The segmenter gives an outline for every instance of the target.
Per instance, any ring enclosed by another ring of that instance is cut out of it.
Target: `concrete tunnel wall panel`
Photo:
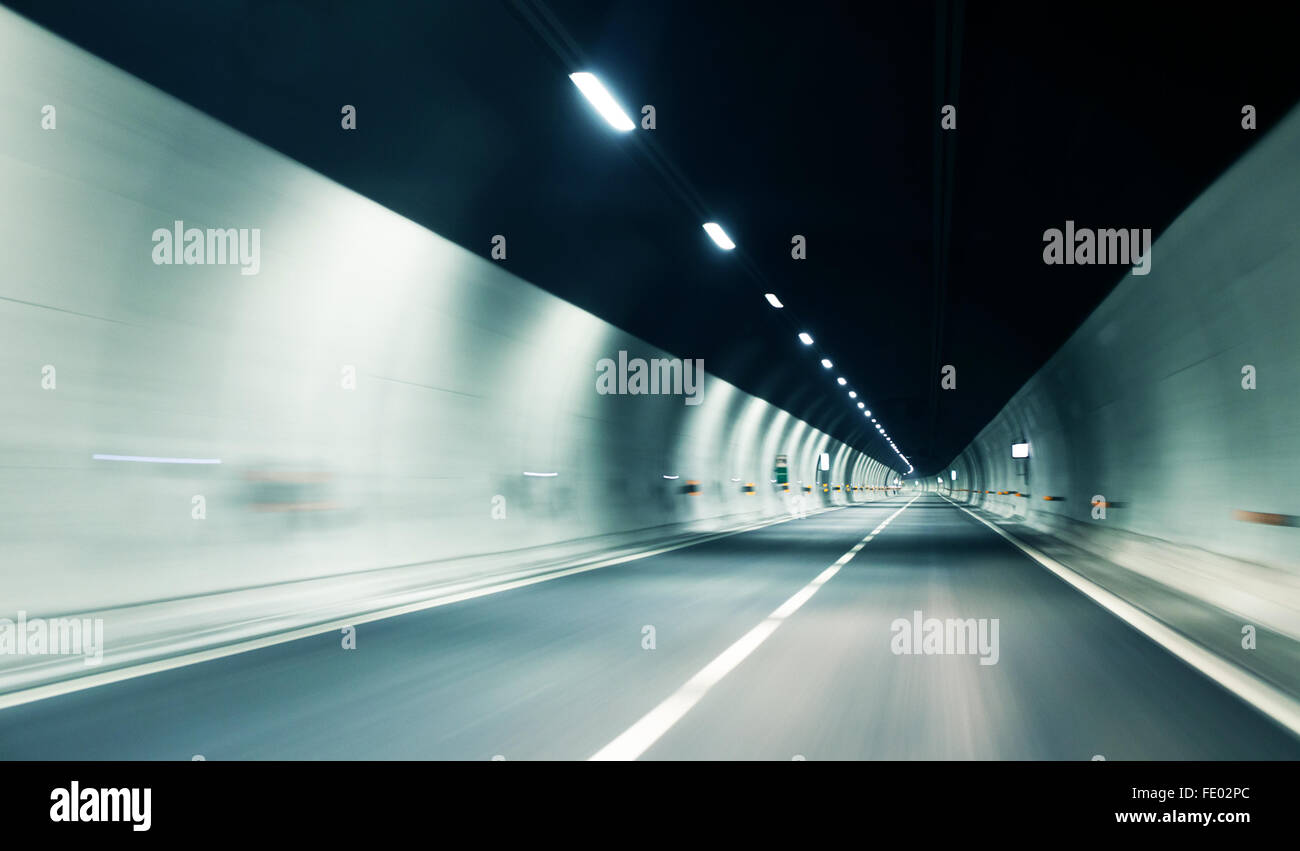
[[[672,356],[511,275],[509,265],[480,258],[5,12],[0,12],[0,98],[8,115],[60,103],[58,131],[43,132],[38,121],[12,126],[0,139],[0,191],[13,200],[4,221],[12,246],[0,304],[0,413],[8,423],[0,460],[5,509],[0,515],[7,551],[0,573],[7,608],[61,612],[555,544],[718,529],[787,513],[787,500],[770,483],[775,454],[789,454],[791,480],[815,481],[816,451],[832,452],[839,480],[854,453],[796,418],[709,375],[698,407],[674,397],[598,395],[596,364],[600,358]],[[260,273],[246,276],[234,265],[155,266],[151,234],[179,219],[189,227],[257,227],[262,233]],[[221,460],[206,466],[91,460],[97,454]],[[57,389],[41,389],[45,364],[57,367]],[[192,519],[192,497],[204,497],[207,519]],[[505,497],[506,520],[492,519],[495,497]],[[688,479],[702,483],[697,497],[680,493]],[[342,389],[346,367],[355,368],[355,389]],[[748,495],[733,476],[756,485]]]

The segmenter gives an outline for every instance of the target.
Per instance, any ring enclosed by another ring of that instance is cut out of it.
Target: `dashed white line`
[[[791,615],[795,612],[847,563],[852,559],[861,548],[918,498],[914,496],[853,548],[777,608],[765,619],[725,650],[675,692],[590,758],[591,761],[635,760],[651,747],[697,704],[711,688],[753,652]]]

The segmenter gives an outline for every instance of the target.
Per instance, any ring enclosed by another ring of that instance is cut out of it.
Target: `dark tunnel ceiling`
[[[866,4],[550,0],[547,7],[568,37],[543,36],[515,4],[490,0],[448,3],[196,3],[24,1],[9,6],[78,45],[318,171],[486,257],[493,233],[508,236],[508,270],[682,357],[703,357],[707,369],[885,460],[896,460],[833,380],[846,375],[922,474],[938,469],[960,451],[1119,281],[1118,267],[1043,266],[1042,232],[1071,218],[1082,226],[1163,228],[1295,103],[1300,85],[1293,43],[1296,11],[1232,4],[1231,13],[1137,4]],[[608,130],[568,81],[563,52],[573,49],[634,114],[646,103],[656,106],[658,129],[621,135]],[[721,253],[700,229],[705,216],[723,223],[741,249]],[[947,102],[958,104],[958,131],[939,137],[939,110]],[[340,106],[358,106],[358,131],[339,130]],[[1242,130],[1239,110],[1247,102],[1258,109],[1259,131]],[[943,363],[958,367],[956,391],[937,389]],[[790,259],[791,235],[808,237],[808,260]],[[811,350],[795,340],[795,317],[818,341]],[[775,312],[761,297],[768,285],[789,308]]]

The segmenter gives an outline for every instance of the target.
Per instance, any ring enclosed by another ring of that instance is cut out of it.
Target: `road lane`
[[[359,626],[356,651],[343,651],[339,634],[322,635],[0,711],[0,759],[187,759],[198,753],[209,759],[391,759],[586,758],[827,566],[904,501],[895,499],[792,521],[649,558]],[[642,649],[646,625],[655,627],[656,650]]]
[[[641,560],[364,625],[358,630],[356,651],[342,650],[339,635],[323,635],[0,711],[0,758],[7,759],[330,759],[586,759],[616,739],[821,574],[908,500],[899,498],[777,525]],[[1300,758],[1296,739],[1061,581],[969,516],[935,497],[922,497],[901,513],[654,741],[643,758],[806,759],[964,758],[1031,759],[1237,759]],[[890,624],[919,610],[927,617],[998,618],[998,662],[984,666],[972,655],[894,655]],[[656,650],[641,648],[646,625],[655,627]]]
[[[646,758],[857,759],[1110,759],[1300,759],[1300,741],[1079,593],[963,512],[935,497],[923,497],[866,548],[794,618],[646,754]],[[895,655],[891,624],[920,610],[926,618],[998,618],[999,654],[997,664],[981,665],[976,655]]]

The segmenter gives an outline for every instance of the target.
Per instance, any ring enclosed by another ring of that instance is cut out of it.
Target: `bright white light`
[[[535,472],[525,471],[522,475],[529,477],[554,477],[558,476],[558,472]]]
[[[856,403],[858,404],[859,409],[863,409],[865,407],[864,403],[860,402]]]
[[[832,362],[828,359],[823,358],[821,361],[821,364],[824,368],[829,369],[833,366]]]
[[[1012,458],[1027,458],[1029,455],[1029,443],[1017,443],[1012,445]]]
[[[93,460],[152,463],[189,464],[221,464],[221,459],[176,458],[141,456],[133,456],[102,454],[96,454],[91,456]]]
[[[873,423],[877,423],[877,419],[873,417],[872,420]]]
[[[569,75],[569,77],[591,104],[612,127],[621,132],[635,130],[635,124],[595,75],[588,72],[577,72]]]
[[[952,472],[951,470],[951,477],[954,482],[957,478],[957,471],[953,470]]]
[[[777,309],[783,308],[783,305],[774,293],[766,293],[765,298],[771,306]]]
[[[849,391],[849,397],[852,399],[858,398],[857,397],[856,391]],[[862,408],[862,405],[858,406]]]
[[[664,474],[662,478],[669,480],[675,480],[680,477],[677,475],[670,475]]]
[[[842,377],[838,377],[837,379],[837,383],[841,386],[843,386],[847,384],[847,383],[846,379]]]
[[[810,345],[813,343],[813,339],[808,333],[804,332],[800,332],[798,336],[801,342],[806,345]]]
[[[731,250],[736,247],[734,242],[730,239],[721,226],[714,222],[708,222],[702,226],[708,234],[719,247],[725,250]]]
[[[865,413],[866,416],[870,416],[871,414],[870,410],[866,410]],[[874,418],[873,421],[874,423]]]
[[[819,462],[819,466],[821,470],[826,471],[830,470],[830,462],[829,453],[822,452],[824,453],[820,453]]]

